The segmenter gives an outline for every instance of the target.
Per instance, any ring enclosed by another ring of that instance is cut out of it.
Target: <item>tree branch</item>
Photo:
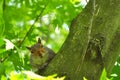
[[[26,34],[25,35],[23,39],[19,45],[18,47],[22,47],[21,46],[25,40],[27,36],[29,36],[31,31],[35,24],[42,15],[42,14],[46,8],[48,4],[48,2],[43,9],[42,9],[40,13],[36,18],[34,22],[30,27]]]
[[[3,12],[5,10],[6,4],[6,0],[3,0]]]

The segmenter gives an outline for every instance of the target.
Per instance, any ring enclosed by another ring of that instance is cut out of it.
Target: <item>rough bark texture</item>
[[[85,8],[72,22],[70,28],[70,32],[66,40],[58,53],[51,63],[50,63],[48,67],[44,73],[46,75],[48,75],[56,73],[60,76],[66,76],[66,80],[83,80],[83,77],[85,77],[89,80],[99,80],[99,78],[104,67],[109,75],[113,67],[115,62],[117,59],[120,52],[120,8],[120,0],[90,0],[88,4]]]

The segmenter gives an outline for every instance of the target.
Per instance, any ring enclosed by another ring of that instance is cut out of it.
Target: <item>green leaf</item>
[[[5,72],[5,65],[2,63],[0,63],[0,78],[2,74],[3,75]]]
[[[83,79],[83,80],[87,80],[84,76]]]
[[[0,36],[2,36],[5,28],[4,24],[3,13],[3,0],[0,0]]]
[[[24,80],[25,79],[25,75],[20,73],[17,73],[13,71],[10,73],[10,80]]]
[[[0,14],[3,14],[3,0],[0,0]]]
[[[0,39],[0,47],[4,44],[6,43],[4,41],[1,37]]]
[[[2,74],[1,80],[7,80],[7,78],[3,75]]]
[[[104,68],[102,72],[102,74],[100,78],[100,80],[106,80],[106,76],[107,74],[105,68]]]

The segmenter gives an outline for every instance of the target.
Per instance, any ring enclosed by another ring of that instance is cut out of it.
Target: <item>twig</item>
[[[3,12],[5,10],[6,4],[6,0],[3,0]]]
[[[6,56],[5,58],[0,60],[0,63],[2,63],[10,56]]]
[[[21,42],[18,47],[22,47],[21,46],[25,40],[26,38],[29,34],[36,22],[38,21],[39,17],[41,17],[41,16],[48,4],[48,2],[43,9],[42,9],[40,13],[36,18],[34,22],[30,27],[30,28],[26,34]],[[7,56],[1,60],[0,59],[0,63],[2,63],[7,59],[11,56],[9,55],[13,55],[12,54],[8,54],[8,56]],[[4,9],[5,7],[5,0],[4,1]],[[15,47],[14,50],[16,50]]]
[[[7,56],[0,60],[0,63],[2,63],[6,60],[12,55],[12,51],[16,49],[15,48],[9,52]]]
[[[21,46],[25,40],[26,38],[29,34],[35,24],[41,16],[44,11],[46,8],[48,4],[47,3],[43,9],[42,9],[40,13],[36,18],[34,22],[30,27],[30,29],[29,29],[21,42],[18,47],[22,47]]]

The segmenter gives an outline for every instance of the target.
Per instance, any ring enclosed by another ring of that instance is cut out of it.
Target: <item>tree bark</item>
[[[45,75],[48,75],[56,73],[60,76],[66,76],[66,80],[83,80],[83,77],[87,78],[89,80],[99,80],[101,73],[104,67],[106,69],[108,76],[109,76],[114,65],[114,64],[118,57],[120,52],[120,8],[120,0],[90,0],[86,7],[83,10],[71,23],[70,30],[69,34],[66,40],[58,53],[50,64],[49,64],[47,68],[44,72]]]

